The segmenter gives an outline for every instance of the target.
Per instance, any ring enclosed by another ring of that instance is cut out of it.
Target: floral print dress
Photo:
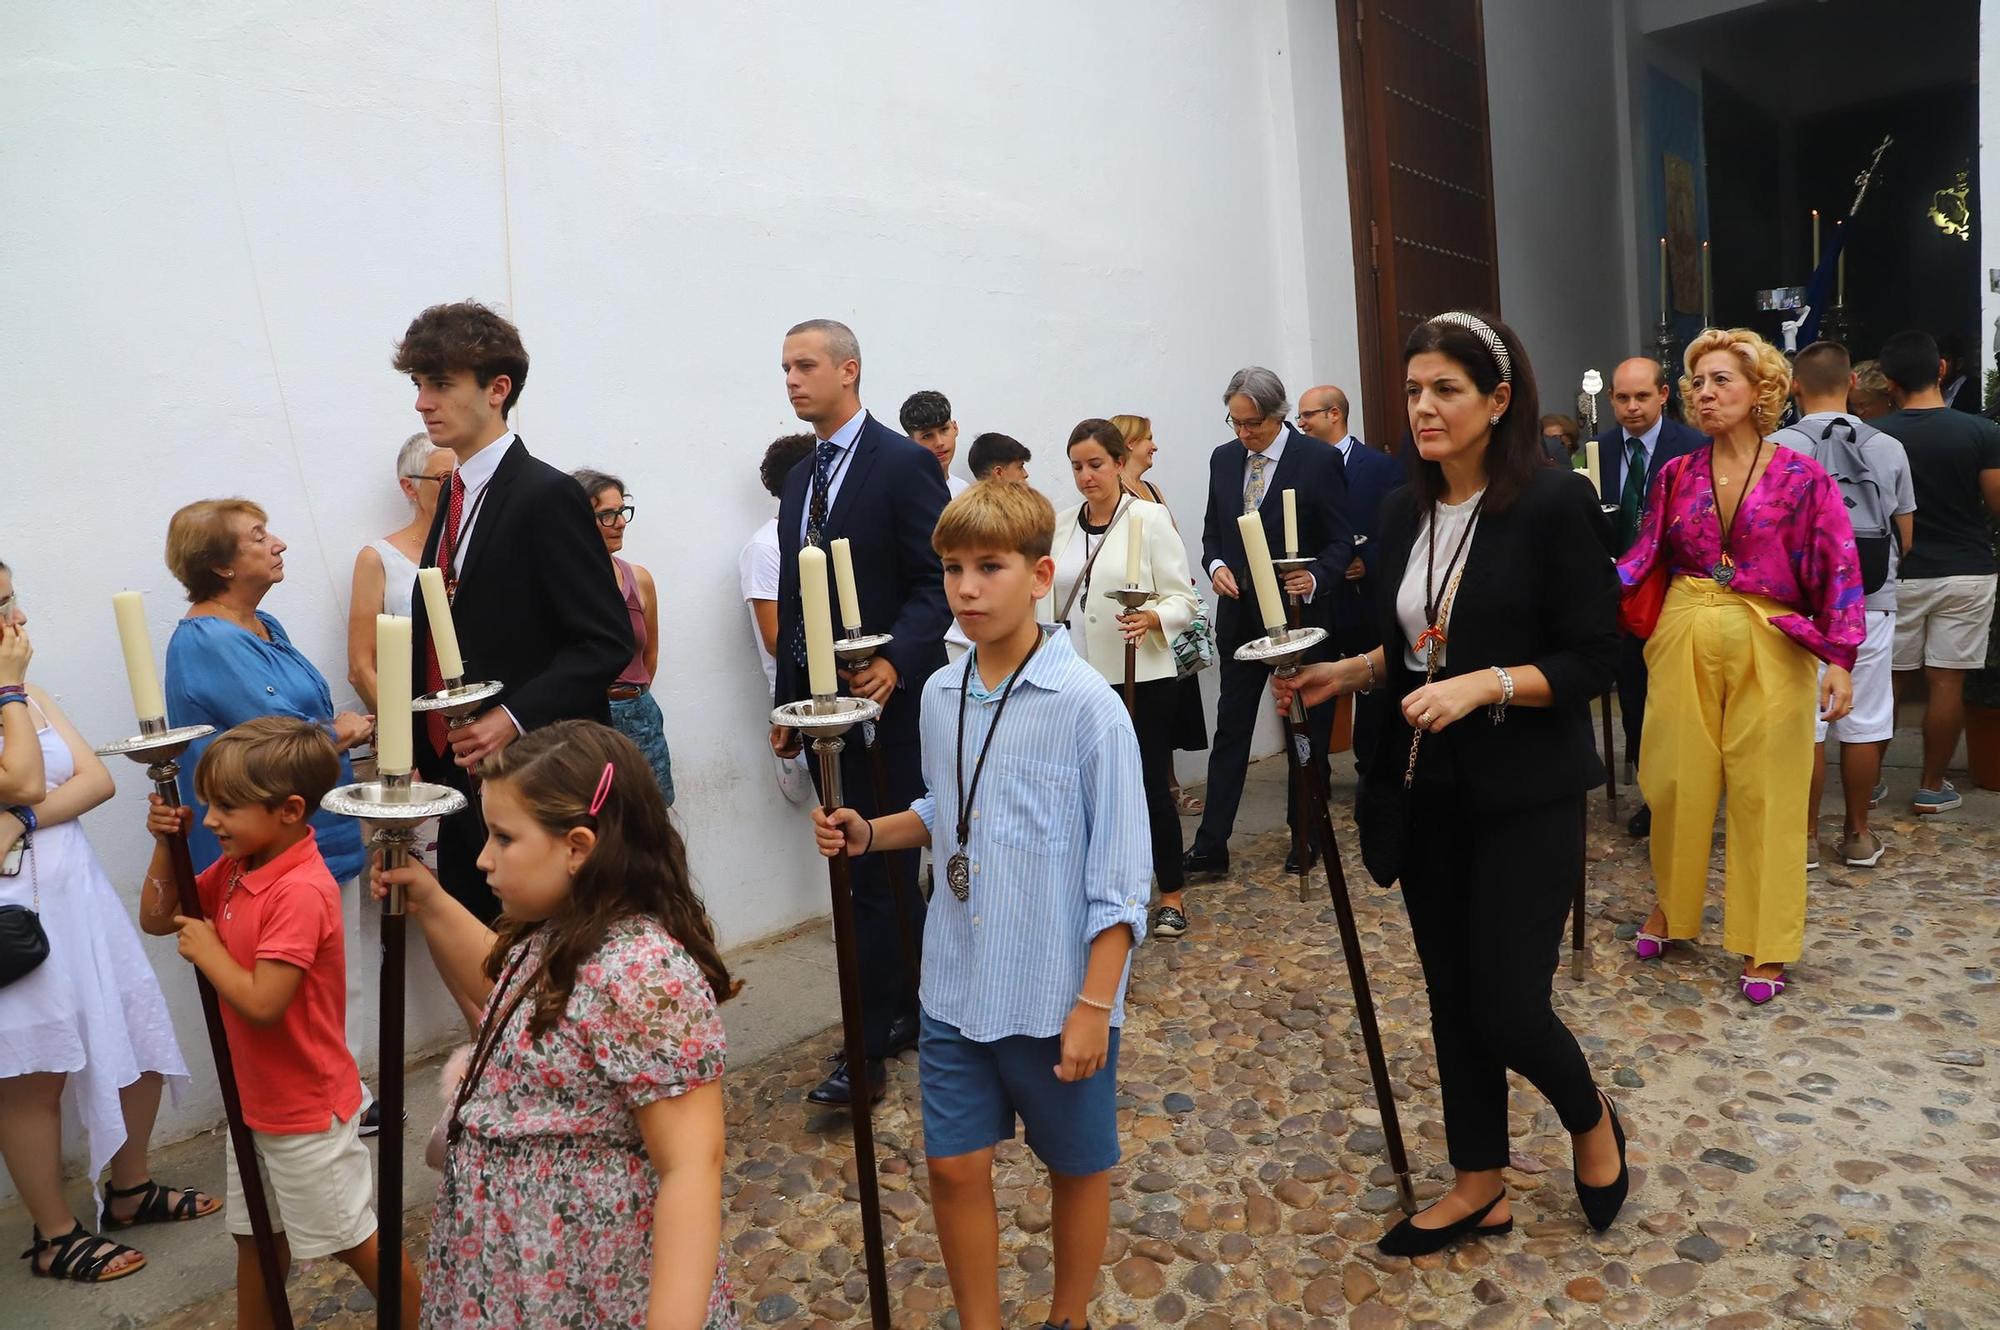
[[[653,1217],[659,1183],[632,1111],[721,1077],[726,1042],[711,989],[694,960],[657,920],[631,918],[613,924],[599,952],[581,967],[566,1013],[555,1029],[537,1040],[527,1034],[533,1001],[523,1001],[511,1015],[460,1117],[464,1129],[447,1150],[423,1287],[423,1330],[451,1327],[645,1327],[651,1288]],[[738,1323],[720,1249],[705,1330],[734,1330]],[[537,972],[541,937],[527,940],[510,988]],[[488,1004],[509,999],[497,987]]]

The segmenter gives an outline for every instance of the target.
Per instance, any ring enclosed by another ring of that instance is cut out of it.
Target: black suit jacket
[[[1266,496],[1258,509],[1272,555],[1281,558],[1285,555],[1282,490],[1295,488],[1301,554],[1315,560],[1307,569],[1317,581],[1313,600],[1302,607],[1302,622],[1309,626],[1332,627],[1332,607],[1354,549],[1347,511],[1349,494],[1339,450],[1285,426],[1289,434],[1277,466],[1265,475]],[[1244,473],[1250,451],[1238,440],[1219,445],[1212,454],[1210,488],[1203,526],[1202,563],[1204,574],[1218,558],[1230,568],[1241,593],[1239,598],[1218,597],[1215,629],[1219,648],[1226,652],[1264,633],[1237,519],[1243,514]]]
[[[1660,434],[1649,458],[1645,489],[1647,500],[1642,500],[1641,520],[1643,525],[1644,503],[1649,501],[1661,468],[1668,459],[1693,452],[1708,442],[1707,438],[1694,429],[1663,414]],[[1625,473],[1625,430],[1615,423],[1598,435],[1602,503],[1613,505],[1619,504]],[[1612,543],[1616,544],[1616,520],[1611,521]],[[1612,553],[1620,556],[1626,551],[1617,547]]]
[[[532,456],[518,436],[501,460],[480,503],[451,608],[469,682],[498,680],[505,688],[494,705],[504,705],[526,731],[569,717],[608,722],[607,689],[636,653],[628,612],[618,591],[608,555],[593,520],[589,501],[573,478]],[[426,725],[419,719],[415,737],[416,762],[427,779],[467,789],[466,773],[430,746]],[[429,632],[425,602],[420,594],[412,599],[414,679],[423,688]],[[421,566],[434,566],[448,508],[441,502],[423,551]]]
[[[1449,640],[1439,679],[1505,667],[1538,666],[1549,681],[1555,704],[1550,708],[1509,707],[1504,723],[1495,727],[1480,709],[1423,739],[1418,766],[1419,785],[1455,785],[1486,810],[1527,807],[1594,788],[1605,779],[1590,728],[1589,701],[1611,686],[1618,650],[1618,579],[1599,539],[1595,496],[1577,475],[1542,466],[1521,496],[1506,510],[1483,512],[1465,557],[1463,577],[1446,626]],[[1422,673],[1408,668],[1404,653],[1412,638],[1397,619],[1396,601],[1419,530],[1419,512],[1410,487],[1395,490],[1382,507],[1382,550],[1373,601],[1387,660],[1386,679],[1363,703],[1377,708],[1381,737],[1373,752],[1361,754],[1364,780],[1401,783],[1413,732],[1401,713],[1401,700],[1423,683]]]
[[[1344,475],[1348,496],[1346,512],[1354,536],[1367,538],[1358,549],[1365,571],[1361,582],[1343,582],[1343,594],[1336,596],[1334,610],[1336,625],[1343,628],[1359,625],[1370,617],[1368,590],[1380,556],[1378,543],[1380,508],[1389,494],[1406,481],[1406,469],[1402,461],[1357,440],[1345,460]]]
[[[879,722],[887,738],[915,738],[919,695],[929,676],[946,663],[943,636],[952,618],[943,591],[941,562],[930,540],[949,493],[933,454],[869,416],[865,419],[823,530],[823,541],[849,538],[865,633],[892,633],[894,640],[883,653],[899,675],[898,691]],[[813,474],[813,459],[810,455],[788,473],[777,518],[780,567],[776,699],[781,704],[803,699],[807,691],[806,671],[794,660],[793,645],[801,614],[797,560]],[[839,632],[837,591],[833,603],[836,637]]]

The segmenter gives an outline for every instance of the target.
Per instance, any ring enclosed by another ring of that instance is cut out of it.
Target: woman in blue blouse
[[[176,628],[167,647],[165,691],[171,725],[208,724],[219,733],[258,716],[281,715],[304,719],[325,728],[342,754],[340,780],[344,785],[353,779],[345,751],[370,739],[373,718],[352,712],[335,712],[328,683],[319,670],[294,646],[279,621],[258,608],[265,595],[283,579],[285,543],[267,529],[264,509],[246,499],[204,500],[181,508],[170,520],[166,554],[169,569],[185,589],[191,606]],[[357,883],[367,858],[357,820],[319,811],[312,818],[319,850],[345,897],[350,1014],[356,1007],[357,987],[373,949],[355,935],[363,915]],[[189,840],[197,873],[220,857],[220,846],[202,823],[206,810],[194,790],[193,774],[208,740],[194,743],[181,765],[180,785],[182,800],[195,811]],[[362,1134],[373,1133],[378,1115],[371,1098],[363,1120]]]

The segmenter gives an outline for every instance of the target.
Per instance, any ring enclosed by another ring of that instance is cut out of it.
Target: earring
[[[1497,412],[1489,417],[1489,426],[1497,426],[1501,418]]]

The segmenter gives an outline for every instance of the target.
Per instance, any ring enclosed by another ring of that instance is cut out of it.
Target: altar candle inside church
[[[1296,493],[1295,489],[1288,488],[1282,491],[1283,509],[1284,538],[1288,558],[1297,558],[1299,550]]]
[[[1602,499],[1599,442],[1594,436],[1586,441],[1585,450],[1585,472],[1594,489]]]
[[[1704,328],[1712,325],[1712,281],[1710,259],[1710,243],[1704,239],[1702,246],[1701,256],[1702,300],[1702,320]]]
[[[1837,290],[1835,303],[1844,307],[1845,275],[1845,246],[1843,242],[1837,261]]]
[[[862,614],[855,579],[849,538],[839,538],[831,542],[832,557],[836,589],[838,593],[843,627],[851,633],[858,633],[862,626]]]
[[[1138,584],[1143,533],[1143,512],[1135,505],[1128,510],[1127,524],[1126,565],[1125,585],[1129,588],[1136,588]]]
[[[1286,615],[1266,537],[1259,514],[1252,512],[1239,516],[1238,521],[1262,622],[1272,634],[1280,631],[1286,626]]]
[[[135,591],[122,591],[113,595],[114,614],[136,715],[141,722],[166,719],[166,706],[148,635],[142,594]]]
[[[385,774],[406,774],[412,770],[412,618],[379,613],[376,619],[376,751],[379,770]]]
[[[418,570],[418,583],[424,600],[428,622],[441,678],[445,680],[463,680],[464,664],[451,612],[451,605],[446,589],[443,570],[435,566]]]
[[[806,546],[799,551],[798,567],[804,634],[807,656],[809,694],[814,698],[833,697],[837,691],[826,555],[816,547]]]
[[[1816,270],[1821,254],[1820,216],[1816,208],[1811,211],[1811,227],[1812,249],[1810,270]]]
[[[1668,237],[1662,236],[1659,242],[1659,308],[1663,318],[1670,316],[1668,292]]]

